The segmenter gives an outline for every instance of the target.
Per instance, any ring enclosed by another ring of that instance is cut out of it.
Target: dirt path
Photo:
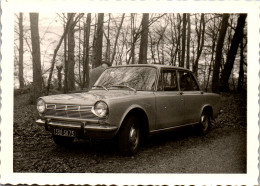
[[[205,136],[198,136],[193,132],[193,128],[183,129],[169,133],[152,137],[148,141],[135,156],[129,157],[119,156],[114,141],[91,141],[77,140],[71,147],[65,148],[58,147],[52,142],[51,135],[35,124],[34,122],[36,115],[34,106],[25,104],[23,95],[15,98],[14,113],[14,172],[63,172],[120,173],[246,173],[246,110],[245,104],[246,100],[240,96],[224,95],[222,98],[224,112],[219,117],[214,124],[211,131]]]

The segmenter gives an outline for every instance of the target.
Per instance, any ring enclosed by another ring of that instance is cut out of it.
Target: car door
[[[163,129],[173,127],[182,124],[184,116],[184,111],[183,113],[184,107],[183,97],[180,93],[178,88],[177,73],[175,69],[161,69],[161,73],[159,78],[157,90],[155,93],[156,105],[156,128],[159,129]]]
[[[182,96],[184,100],[184,120],[185,124],[188,124],[198,122],[200,117],[200,114],[204,98],[203,93],[200,89],[196,80],[192,73],[188,71],[185,71],[179,70],[178,73],[180,89]]]

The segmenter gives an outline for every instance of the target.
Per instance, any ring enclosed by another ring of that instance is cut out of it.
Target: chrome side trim
[[[149,132],[151,133],[151,134],[163,131],[167,131],[179,128],[187,126],[195,125],[199,123],[197,122],[193,123],[187,124],[177,126],[171,127],[160,129],[154,130]]]

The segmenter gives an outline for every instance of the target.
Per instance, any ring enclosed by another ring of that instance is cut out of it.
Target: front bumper
[[[75,130],[77,134],[77,137],[84,137],[102,139],[108,139],[113,138],[116,134],[118,128],[117,126],[109,125],[101,121],[100,122],[96,120],[96,121],[71,121],[61,120],[43,119],[40,119],[36,120],[37,125],[44,126],[47,132],[54,128],[58,128]]]

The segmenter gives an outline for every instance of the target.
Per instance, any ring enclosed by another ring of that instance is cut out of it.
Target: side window
[[[159,90],[164,91],[176,91],[178,90],[177,81],[176,71],[174,70],[163,70],[161,74],[161,77],[159,83]]]
[[[180,90],[183,91],[199,91],[199,87],[195,79],[189,72],[181,71],[179,72],[180,78]]]

